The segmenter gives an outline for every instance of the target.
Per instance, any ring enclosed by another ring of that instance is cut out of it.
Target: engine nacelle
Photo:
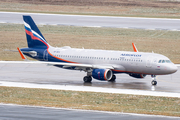
[[[105,79],[107,81],[111,79],[113,75],[112,71],[109,69],[94,69],[92,72],[92,77],[95,79],[104,81]]]
[[[132,73],[128,75],[135,78],[143,78],[147,76],[144,74],[138,74]]]

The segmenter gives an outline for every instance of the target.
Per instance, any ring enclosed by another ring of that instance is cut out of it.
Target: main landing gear
[[[111,79],[112,80],[107,81],[109,82],[113,82],[111,83],[115,82],[116,78],[116,76],[114,74]]]
[[[92,79],[92,77],[90,76],[85,76],[83,79],[85,83],[91,83]]]
[[[156,76],[157,75],[151,75],[152,79],[151,85],[152,84],[153,85],[157,85]]]

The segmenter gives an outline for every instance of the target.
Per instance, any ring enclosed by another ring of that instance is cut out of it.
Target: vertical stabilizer
[[[27,39],[28,47],[31,48],[45,48],[45,49],[49,48],[49,45],[45,39],[36,25],[31,17],[32,16],[23,16],[25,30]]]

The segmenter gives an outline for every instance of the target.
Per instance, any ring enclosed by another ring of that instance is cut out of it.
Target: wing
[[[67,69],[69,69],[82,70],[86,71],[90,69],[90,68],[93,69],[99,68],[100,69],[114,69],[114,67],[110,65],[100,65],[86,64],[82,64],[70,63],[56,62],[42,62],[45,63],[48,65],[51,65],[64,68]]]

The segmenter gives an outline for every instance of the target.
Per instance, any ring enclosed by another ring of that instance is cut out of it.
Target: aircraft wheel
[[[114,74],[111,79],[112,80],[107,81],[110,82],[115,82],[116,76]]]
[[[157,81],[154,80],[150,83],[153,85],[157,85]]]
[[[85,83],[90,83],[92,81],[92,77],[90,76],[85,76],[83,79]]]

